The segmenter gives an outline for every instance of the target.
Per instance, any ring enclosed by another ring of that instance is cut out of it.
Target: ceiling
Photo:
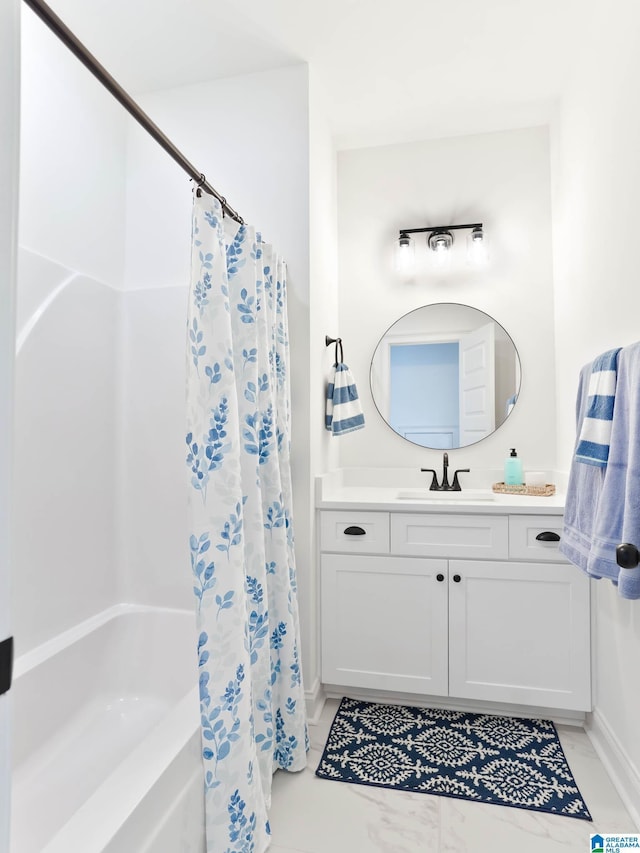
[[[406,0],[401,4],[378,0],[244,0],[102,0],[49,0],[51,6],[124,87],[134,94],[307,61],[314,79],[325,92],[328,116],[339,149],[536,125],[547,122],[576,56],[585,0],[439,0]]]

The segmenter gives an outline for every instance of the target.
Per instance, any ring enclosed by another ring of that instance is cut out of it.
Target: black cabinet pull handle
[[[461,580],[461,576],[459,574],[455,574],[453,577],[453,581],[458,584]]]
[[[362,527],[356,526],[349,526],[343,531],[347,535],[366,535],[366,531]]]
[[[438,574],[437,574],[436,578],[438,582],[443,582],[445,578],[444,574],[440,573]]]
[[[640,553],[635,545],[628,543],[624,543],[617,546],[616,551],[616,559],[617,563],[621,568],[630,569],[637,567],[640,562]]]
[[[536,537],[536,541],[549,542],[560,542],[560,535],[554,532],[549,531],[545,531],[540,533]]]

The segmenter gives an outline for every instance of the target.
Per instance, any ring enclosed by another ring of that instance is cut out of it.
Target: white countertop
[[[510,495],[492,492],[491,486],[470,488],[466,498],[464,487],[454,498],[429,491],[428,485],[422,487],[409,484],[399,475],[397,485],[389,485],[394,476],[388,472],[376,479],[373,469],[367,469],[366,474],[360,476],[352,471],[335,471],[316,477],[316,507],[320,509],[410,512],[493,514],[518,514],[563,515],[565,496],[561,492],[549,497]],[[415,498],[399,498],[398,494],[403,491],[417,492]],[[478,492],[482,492],[491,499],[478,499]],[[416,496],[424,490],[424,498]]]

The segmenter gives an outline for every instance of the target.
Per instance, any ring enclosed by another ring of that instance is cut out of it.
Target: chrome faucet
[[[449,462],[448,453],[444,451],[443,458],[443,469],[442,480],[438,484],[437,472],[433,469],[421,468],[422,472],[433,473],[432,481],[430,487],[430,491],[461,491],[461,486],[458,479],[458,473],[469,473],[471,469],[457,469],[454,473],[453,481],[450,485],[448,478],[448,472]]]

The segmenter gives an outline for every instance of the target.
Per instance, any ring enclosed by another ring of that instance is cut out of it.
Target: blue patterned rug
[[[566,760],[554,724],[550,721],[370,703],[343,698],[334,720],[316,775],[325,779],[425,793],[552,813],[592,821]]]

